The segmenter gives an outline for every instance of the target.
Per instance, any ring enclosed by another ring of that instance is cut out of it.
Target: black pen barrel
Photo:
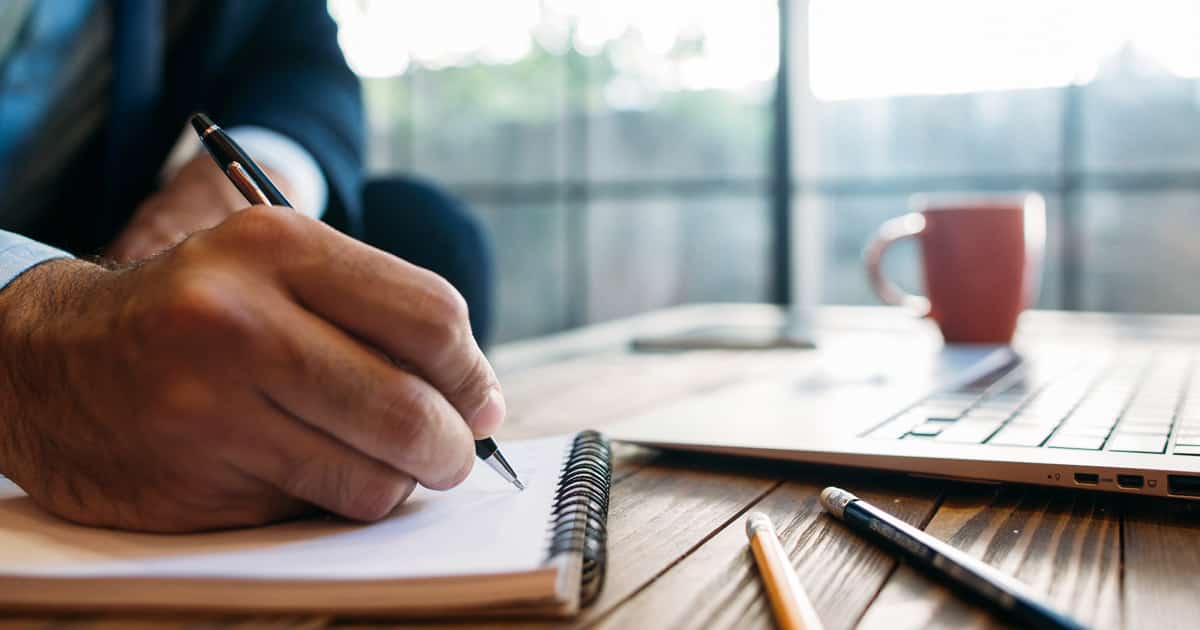
[[[941,577],[948,584],[986,603],[1007,617],[1019,621],[1023,626],[1040,630],[1084,630],[1085,626],[1043,604],[1026,592],[1023,585],[996,569],[941,541],[904,523],[888,513],[862,501],[852,501],[844,507],[843,520],[849,526],[873,538],[879,539],[915,566]]]
[[[222,129],[203,114],[195,114],[192,118],[192,124],[199,134],[202,144],[224,173],[229,174],[231,163],[238,162],[262,192],[271,205],[287,207],[292,208],[291,204],[250,156]]]

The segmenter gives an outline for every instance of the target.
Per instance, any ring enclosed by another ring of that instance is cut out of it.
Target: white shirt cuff
[[[327,183],[317,163],[310,153],[291,138],[270,129],[254,126],[240,126],[225,130],[258,163],[269,168],[286,179],[293,192],[289,200],[297,211],[314,218],[320,218],[324,213],[328,198]],[[199,138],[189,124],[184,129],[161,170],[161,181],[167,181],[171,178],[202,149]]]
[[[68,253],[17,234],[0,230],[0,291],[13,280],[29,269],[43,262],[54,259],[72,257]]]

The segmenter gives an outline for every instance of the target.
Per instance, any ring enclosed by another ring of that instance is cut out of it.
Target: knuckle
[[[381,473],[368,475],[358,486],[347,501],[344,515],[357,520],[368,521],[376,521],[387,516],[410,495],[415,488],[415,479],[401,473]]]
[[[446,489],[458,484],[469,473],[474,454],[469,432],[465,423],[437,391],[421,382],[414,376],[408,376],[402,386],[389,388],[399,393],[390,398],[383,419],[386,429],[388,447],[381,460],[413,474],[425,485],[434,489]]]
[[[422,296],[423,311],[434,337],[433,341],[444,347],[459,347],[465,339],[470,338],[469,316],[468,307],[464,297],[448,282],[435,274],[433,280]]]
[[[224,319],[227,309],[227,299],[215,285],[186,278],[182,278],[170,287],[163,303],[164,314],[176,321],[210,323],[214,320]]]
[[[474,356],[467,365],[467,369],[463,372],[456,385],[451,391],[450,396],[453,400],[477,402],[481,405],[488,394],[489,390],[497,386],[496,379],[488,361],[481,352],[474,352]]]
[[[145,332],[152,335],[159,330],[172,331],[192,341],[198,337],[210,341],[214,336],[237,343],[247,342],[252,336],[254,328],[253,320],[240,306],[239,295],[220,282],[184,277],[171,284],[160,304],[143,323]]]
[[[396,448],[408,451],[423,444],[431,438],[431,427],[441,413],[435,392],[429,388],[420,386],[414,382],[415,377],[411,377],[387,389],[390,393],[385,395],[382,401],[381,417],[386,426],[391,427]]]
[[[279,487],[289,495],[305,500],[329,509],[337,510],[340,505],[339,499],[345,495],[344,491],[349,489],[349,481],[345,465],[324,458],[314,459],[290,462],[280,478]]]

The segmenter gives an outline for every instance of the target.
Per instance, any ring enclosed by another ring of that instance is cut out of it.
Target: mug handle
[[[888,248],[900,240],[919,236],[925,228],[925,217],[919,213],[910,213],[903,216],[891,219],[882,224],[864,251],[864,261],[869,282],[881,300],[886,304],[905,307],[913,311],[920,317],[927,317],[930,312],[930,302],[926,297],[907,293],[883,276],[881,269],[882,258]]]

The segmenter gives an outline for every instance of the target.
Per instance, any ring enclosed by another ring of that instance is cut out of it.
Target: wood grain
[[[1119,502],[1116,497],[1084,491],[1063,491],[1013,486],[1003,487],[955,484],[925,531],[1017,577],[1050,604],[1097,628],[1115,628],[1121,624],[1120,571],[1120,529]],[[972,603],[905,565],[899,570],[867,612],[860,627],[871,629],[988,627],[1002,623],[981,606]]]
[[[598,601],[581,616],[577,623],[585,625],[619,605],[674,565],[778,484],[772,476],[765,475],[742,462],[732,464],[704,465],[690,457],[664,457],[655,466],[645,468],[614,487],[609,520],[609,565],[606,585]]]
[[[912,523],[927,523],[929,532],[1021,578],[1057,607],[1098,628],[1122,627],[1166,630],[1197,627],[1200,611],[1196,574],[1200,565],[1200,505],[1173,501],[1141,501],[1090,493],[913,481],[904,477],[701,456],[674,455],[618,444],[614,469],[607,585],[599,601],[577,619],[562,623],[449,622],[432,626],[536,628],[581,627],[618,628],[772,627],[770,612],[747,548],[741,520],[752,505],[770,513],[814,603],[828,628],[992,627],[1002,621],[901,564],[823,513],[815,501],[820,488],[834,481]],[[799,351],[630,354],[626,346],[631,336],[667,333],[695,326],[731,324],[770,325],[782,321],[779,309],[761,305],[692,305],[499,348],[493,356],[509,403],[510,419],[500,437],[506,439],[599,428],[684,398],[756,379],[800,372],[813,366],[818,355]],[[357,628],[397,626],[316,617],[207,617],[95,615],[9,616],[0,615],[0,628],[314,628],[349,624]],[[895,309],[825,308],[817,318],[822,330],[867,330],[935,343],[936,329]],[[1029,312],[1022,319],[1021,338],[1097,335],[1119,330],[1144,330],[1149,318]],[[1155,318],[1155,330],[1178,338],[1197,337],[1197,318]]]
[[[1128,500],[1124,513],[1124,579],[1125,625],[1129,628],[1152,628],[1156,630],[1192,629],[1200,625],[1200,504],[1165,500]]]
[[[891,511],[908,522],[919,523],[928,518],[935,505],[938,494],[936,487],[928,484],[917,485],[904,478],[891,477],[882,485],[870,475],[852,472],[815,471],[811,468],[785,467],[780,476],[800,479],[784,483],[751,507],[770,515],[806,589],[828,629],[851,628],[894,568],[895,561],[873,545],[854,536],[840,523],[826,514],[817,501],[821,489],[835,482],[852,487],[864,498],[888,506]],[[768,602],[748,548],[741,518],[733,521],[664,576],[601,621],[599,628],[633,628],[650,619],[660,628],[768,628],[773,626]]]

